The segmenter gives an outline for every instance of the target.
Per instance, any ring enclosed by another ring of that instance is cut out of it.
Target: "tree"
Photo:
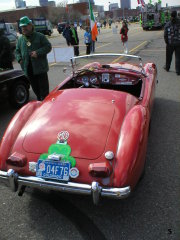
[[[67,14],[64,7],[51,7],[53,8],[49,9],[49,19],[52,23],[52,24],[56,25],[60,22],[68,20],[67,19]]]
[[[63,1],[57,4],[57,7],[64,7],[64,9],[67,5],[68,1],[67,0],[63,0]]]

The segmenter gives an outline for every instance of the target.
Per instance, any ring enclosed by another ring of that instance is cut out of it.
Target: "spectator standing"
[[[109,28],[111,28],[112,22],[111,18],[110,20],[109,18]]]
[[[80,30],[82,30],[82,22],[80,20],[79,23]]]
[[[25,16],[20,19],[19,24],[22,30],[22,36],[19,37],[16,48],[16,58],[17,60],[20,64],[26,76],[28,77],[33,90],[36,95],[38,100],[43,100],[49,93],[49,84],[47,72],[48,72],[49,68],[48,66],[47,55],[51,50],[51,44],[43,34],[34,31],[34,26],[33,28],[32,21],[26,16]]]
[[[74,27],[77,32],[77,22],[75,20],[74,25]]]
[[[125,22],[122,23],[122,28],[120,29],[121,39],[121,40],[123,44],[124,49],[124,53],[127,54],[128,52],[128,37],[127,33],[128,35],[128,30],[127,23]]]
[[[86,27],[86,30],[84,34],[84,42],[86,45],[86,53],[87,55],[90,54],[91,48],[91,35],[90,28],[88,27]]]
[[[163,68],[167,71],[169,71],[171,64],[173,53],[174,51],[175,53],[175,67],[177,75],[180,75],[180,19],[177,18],[177,12],[175,11],[174,10],[171,14],[171,20],[165,25],[164,30],[164,38],[166,45],[166,64]]]
[[[98,33],[100,34],[101,23],[99,22],[97,22]]]
[[[63,31],[63,36],[66,40],[67,45],[70,46],[71,44],[71,38],[70,27],[68,23],[65,25],[65,27]]]
[[[13,69],[13,63],[12,65],[13,58],[13,54],[11,48],[10,42],[8,38],[4,35],[4,30],[2,29],[0,29],[0,68],[5,69]]]
[[[71,37],[71,45],[74,46],[74,54],[75,56],[79,56],[79,40],[77,32],[72,23],[71,25],[70,31]]]

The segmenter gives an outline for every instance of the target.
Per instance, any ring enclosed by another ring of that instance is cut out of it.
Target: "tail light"
[[[96,177],[108,177],[110,175],[112,171],[112,167],[109,162],[105,162],[101,163],[94,163],[89,165],[88,170],[91,175],[91,176]]]
[[[20,167],[24,167],[26,165],[27,161],[26,156],[22,154],[15,152],[6,160],[6,163],[9,165]]]

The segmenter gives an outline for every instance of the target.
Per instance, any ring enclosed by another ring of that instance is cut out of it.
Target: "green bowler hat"
[[[20,27],[27,26],[29,24],[33,22],[26,16],[25,16],[21,18],[20,17],[19,25]]]

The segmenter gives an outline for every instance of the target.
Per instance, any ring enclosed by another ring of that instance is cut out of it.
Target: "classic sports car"
[[[119,199],[127,197],[137,184],[144,170],[151,113],[154,97],[157,71],[154,63],[146,63],[143,67],[140,56],[118,54],[94,54],[94,55],[75,57],[71,59],[73,70],[72,74],[68,77],[49,94],[43,102],[33,101],[21,108],[11,121],[2,139],[0,147],[0,182],[5,182],[14,191],[18,191],[21,196],[26,187],[43,188],[72,193],[92,195],[93,201],[96,205],[101,197],[110,197]],[[76,62],[80,60],[84,62],[88,59],[93,59],[103,56],[104,60],[108,56],[119,57],[127,57],[132,60],[139,59],[140,65],[132,63],[114,61],[108,64],[93,61],[75,71]]]
[[[25,76],[23,72],[24,71],[12,69],[8,70],[0,69],[0,93],[1,97],[4,93],[5,96],[8,96],[8,100],[11,105],[16,108],[20,108],[21,107],[28,102],[29,98],[29,91],[30,85],[28,80]]]

